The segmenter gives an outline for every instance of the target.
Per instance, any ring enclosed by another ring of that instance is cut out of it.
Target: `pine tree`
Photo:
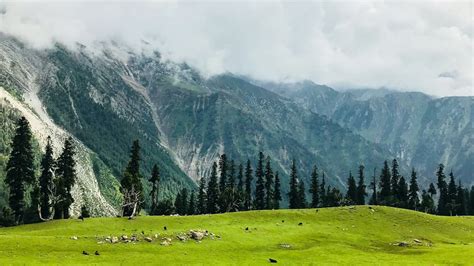
[[[408,208],[414,210],[418,210],[420,203],[418,195],[419,189],[419,187],[417,181],[417,174],[414,168],[412,170],[410,184],[408,199]]]
[[[253,175],[253,171],[252,169],[250,160],[247,160],[247,163],[245,171],[245,193],[244,202],[245,210],[250,210],[252,207],[252,191]]]
[[[369,201],[369,204],[372,205],[378,205],[378,197],[377,188],[376,173],[376,169],[374,166],[374,171],[372,180],[371,184],[372,190],[372,195]]]
[[[448,186],[448,193],[447,201],[446,205],[449,211],[449,213],[452,217],[452,215],[456,215],[456,209],[458,208],[457,203],[457,189],[454,176],[452,170],[449,175],[450,179]]]
[[[151,208],[151,213],[152,215],[156,214],[157,204],[158,206],[158,194],[160,178],[160,175],[158,166],[155,164],[152,169],[152,173],[150,178],[149,181],[150,182],[152,183],[152,189],[150,193],[152,203]]]
[[[299,180],[298,185],[298,208],[302,209],[307,207],[306,196],[306,192],[305,185],[303,181],[304,180]]]
[[[219,185],[219,195],[218,199],[219,199],[218,203],[220,212],[224,212],[227,206],[227,204],[226,200],[227,196],[226,193],[227,193],[226,189],[228,182],[227,183],[229,161],[228,163],[226,154],[222,154],[220,157],[219,162],[219,170],[220,174]]]
[[[273,193],[274,193],[273,189],[274,177],[273,172],[271,166],[271,159],[268,155],[266,159],[265,174],[264,172],[265,178],[265,197],[266,195],[265,202],[265,209],[273,209],[274,201]]]
[[[279,209],[280,207],[280,201],[282,200],[281,193],[281,187],[278,170],[275,174],[275,181],[273,199],[274,203],[273,208],[275,209]]]
[[[56,184],[58,196],[60,197],[60,201],[56,204],[55,211],[55,216],[58,218],[70,218],[69,209],[74,200],[71,193],[77,178],[75,168],[76,163],[74,159],[75,153],[75,149],[73,145],[73,140],[70,136],[69,138],[65,140],[64,145],[62,152],[57,161],[56,178],[57,182]]]
[[[211,169],[211,174],[209,180],[207,192],[207,213],[213,214],[218,212],[219,208],[218,201],[217,203],[219,196],[219,189],[217,179],[217,164],[214,162]]]
[[[194,215],[196,212],[195,199],[195,195],[193,191],[190,196],[189,202],[187,210],[187,214],[190,215]]]
[[[243,165],[241,164],[239,164],[237,177],[238,181],[237,186],[237,201],[239,210],[244,210],[245,195],[244,192],[244,184],[243,169]]]
[[[423,189],[422,194],[421,208],[424,212],[428,213],[432,213],[432,215],[435,211],[434,201],[432,197],[433,194],[429,193],[424,190]]]
[[[361,165],[359,167],[359,174],[357,188],[357,199],[356,204],[360,205],[364,205],[365,203],[365,198],[367,195],[365,182],[364,171],[364,167],[365,166]]]
[[[346,196],[346,199],[351,206],[357,202],[357,189],[355,180],[350,171],[349,176],[347,181],[348,189]]]
[[[380,177],[380,186],[381,190],[380,191],[379,200],[382,205],[390,205],[392,201],[391,182],[391,177],[390,170],[388,166],[388,162],[386,161],[385,160]]]
[[[200,214],[204,214],[207,212],[206,197],[207,197],[206,192],[206,182],[204,177],[203,176],[200,180],[199,190],[198,194],[197,213]]]
[[[231,160],[228,167],[228,173],[227,186],[228,190],[233,191],[237,190],[236,189],[235,179],[236,173],[235,164],[234,160]]]
[[[392,164],[392,168],[391,187],[391,196],[392,194],[391,201],[391,205],[394,206],[398,206],[400,199],[400,194],[399,181],[400,177],[399,170],[398,171],[399,166],[397,160],[393,158]]]
[[[398,206],[404,208],[406,208],[408,205],[408,186],[404,177],[405,176],[400,176],[398,187]]]
[[[461,182],[462,181],[458,181],[457,192],[456,199],[456,203],[457,207],[456,212],[457,215],[466,215],[467,211],[466,200],[464,187],[463,189]]]
[[[474,185],[472,185],[470,190],[469,197],[468,205],[469,215],[474,215]]]
[[[330,207],[336,207],[341,205],[343,201],[343,197],[340,191],[336,188],[332,188],[329,186],[328,185],[327,194],[327,206]]]
[[[440,195],[439,194],[438,207],[438,214],[443,215],[447,215],[449,214],[449,210],[447,205],[449,200],[448,194],[448,190],[446,180],[445,182],[444,165],[439,163],[439,167],[436,174],[437,176],[437,184]]]
[[[290,181],[290,190],[288,194],[289,198],[289,205],[290,209],[296,209],[300,207],[298,195],[299,192],[298,187],[298,177],[295,162],[295,160],[293,160],[291,168]]]
[[[325,182],[325,173],[323,170],[322,176],[322,180],[319,191],[320,191],[320,207],[327,207],[327,202],[326,198],[327,196]]]
[[[25,209],[25,195],[26,187],[29,185],[35,184],[35,180],[34,157],[32,149],[32,135],[29,123],[25,117],[21,117],[17,122],[17,126],[13,140],[11,153],[6,168],[6,175],[5,182],[9,188],[9,205],[13,212],[16,224],[22,223]]]
[[[179,214],[182,215],[183,215],[187,214],[188,210],[188,190],[185,188],[184,187],[181,191],[181,204],[180,204],[182,209],[181,210]]]
[[[139,141],[135,140],[132,144],[130,155],[130,159],[126,168],[123,175],[121,182],[121,190],[124,197],[123,216],[131,216],[135,214],[134,209],[136,208],[135,212],[139,213],[141,206],[143,202],[143,187],[141,182],[140,165],[140,148]]]
[[[51,219],[52,214],[54,205],[55,190],[54,185],[54,173],[55,161],[53,157],[53,151],[51,143],[51,139],[48,135],[44,154],[41,163],[41,174],[39,178],[40,192],[40,210],[41,218],[46,219]]]
[[[433,183],[430,183],[429,187],[428,192],[430,195],[432,197],[437,194],[437,191]]]
[[[181,191],[179,191],[176,196],[175,198],[174,205],[175,212],[178,214],[181,214],[183,209],[182,202],[183,204],[182,198]]]
[[[256,176],[257,180],[256,181],[255,202],[255,207],[257,210],[261,210],[265,208],[265,192],[264,171],[263,163],[264,159],[264,156],[262,152],[259,152],[259,156],[257,164],[256,172]]]
[[[314,165],[313,170],[311,174],[311,183],[310,192],[312,196],[311,207],[312,208],[317,208],[319,205],[320,198],[319,191],[320,187],[319,189],[318,170],[317,165]]]

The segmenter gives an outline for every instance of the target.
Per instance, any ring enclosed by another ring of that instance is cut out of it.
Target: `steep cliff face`
[[[341,92],[309,82],[294,84],[266,84],[265,87],[276,91],[293,100],[309,110],[325,115],[341,125],[361,135],[368,140],[388,147],[393,153],[421,171],[422,176],[433,178],[438,163],[446,164],[448,170],[452,169],[455,175],[468,184],[474,183],[474,170],[472,162],[473,156],[474,135],[472,110],[474,97],[456,97],[434,98],[419,92],[397,92],[384,89],[380,90],[358,90]]]

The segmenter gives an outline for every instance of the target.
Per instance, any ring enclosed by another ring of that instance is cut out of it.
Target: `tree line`
[[[315,164],[310,174],[310,183],[308,189],[299,174],[295,161],[292,161],[290,168],[289,191],[284,194],[281,190],[280,172],[273,170],[271,157],[259,151],[255,165],[248,159],[244,165],[228,158],[226,154],[220,155],[218,161],[212,164],[209,176],[200,178],[198,191],[188,191],[185,187],[179,191],[174,199],[158,200],[161,179],[158,164],[153,166],[150,178],[146,179],[140,174],[140,142],[136,139],[132,144],[129,161],[126,166],[121,179],[121,192],[123,196],[122,215],[132,217],[144,208],[145,197],[149,197],[151,204],[147,212],[152,215],[175,214],[183,215],[220,213],[253,210],[280,209],[283,194],[288,196],[289,208],[294,209],[366,204],[368,198],[368,204],[392,206],[442,215],[474,215],[474,186],[469,190],[456,180],[452,171],[446,176],[443,163],[439,165],[436,175],[437,182],[420,191],[416,169],[412,169],[409,182],[400,172],[397,160],[385,161],[377,180],[375,168],[370,182],[366,182],[364,165],[360,165],[357,174],[357,180],[349,171],[346,193],[342,193],[338,188],[326,184],[325,172],[320,170]],[[71,192],[77,178],[75,168],[75,148],[71,136],[65,140],[61,154],[55,159],[49,135],[39,168],[36,166],[32,144],[33,138],[30,125],[24,116],[17,121],[17,126],[11,146],[11,152],[7,163],[5,182],[9,191],[8,207],[3,208],[0,218],[0,224],[7,225],[66,218],[70,217],[70,207],[74,201]],[[145,196],[143,183],[148,181],[152,190]],[[87,206],[82,206],[81,216],[89,215]],[[305,198],[310,195],[309,201]]]
[[[5,182],[8,188],[8,207],[3,208],[0,221],[2,225],[9,225],[34,222],[42,220],[63,219],[70,217],[69,209],[74,201],[71,191],[76,181],[75,160],[75,149],[72,137],[66,138],[61,154],[55,159],[50,136],[47,137],[45,152],[42,156],[38,174],[32,143],[33,143],[33,137],[29,123],[25,117],[21,117],[17,122],[17,125],[11,146],[11,152],[6,167],[6,175]],[[85,205],[82,212],[87,213]]]

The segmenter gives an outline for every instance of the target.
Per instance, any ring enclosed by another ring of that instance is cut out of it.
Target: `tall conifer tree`
[[[75,167],[76,163],[74,158],[75,154],[75,149],[73,143],[73,139],[70,137],[65,140],[64,145],[62,152],[57,161],[56,175],[57,185],[56,183],[57,190],[60,200],[56,205],[55,216],[57,215],[61,218],[70,218],[69,209],[74,200],[72,196],[72,188],[77,180]]]
[[[150,182],[152,183],[152,189],[150,193],[152,203],[151,208],[151,212],[152,214],[156,214],[156,212],[158,204],[158,194],[160,178],[159,169],[157,165],[155,164],[152,169],[152,173],[150,178],[149,181]]]
[[[400,194],[399,196],[400,191],[399,184],[399,180],[400,178],[398,161],[395,159],[393,159],[392,163],[392,167],[391,186],[391,196],[392,194],[391,201],[392,201],[391,204],[392,206],[396,206],[400,200]]]
[[[54,183],[55,161],[53,157],[53,152],[50,135],[48,136],[44,154],[41,163],[41,174],[39,178],[40,192],[40,207],[41,217],[44,219],[51,219],[52,212],[53,212],[55,192]]]
[[[138,140],[134,140],[131,148],[130,155],[130,159],[124,172],[123,177],[121,181],[121,189],[124,196],[124,201],[123,216],[132,216],[135,203],[137,208],[137,213],[140,211],[144,196],[143,193],[143,187],[141,181],[142,178],[140,172],[140,145]]]
[[[289,198],[289,205],[290,209],[295,209],[300,207],[298,195],[299,192],[298,187],[298,176],[296,167],[295,160],[293,160],[291,168],[290,178],[290,182],[289,186],[290,190],[288,194]]]
[[[250,160],[247,160],[247,162],[245,170],[245,191],[244,204],[245,210],[250,210],[252,207],[252,191],[253,175],[253,171],[252,169]]]
[[[278,170],[275,174],[275,181],[273,198],[274,202],[273,208],[275,209],[279,209],[280,207],[280,201],[282,200],[281,193],[281,187],[279,175]]]
[[[449,201],[448,190],[446,180],[445,182],[444,165],[440,163],[436,174],[437,176],[437,184],[440,195],[439,194],[438,207],[438,214],[443,215],[447,215],[449,214],[449,210],[447,205]]]
[[[408,204],[408,186],[404,177],[405,176],[400,176],[398,187],[398,206],[403,208],[407,208]]]
[[[203,214],[207,213],[207,207],[206,203],[207,199],[206,188],[206,182],[204,177],[201,177],[199,187],[198,198],[197,209],[197,213],[199,214]]]
[[[256,176],[257,180],[256,181],[255,202],[255,207],[257,210],[261,210],[265,208],[265,191],[264,170],[264,156],[262,152],[259,152],[258,160],[257,165],[256,172]]]
[[[5,182],[9,188],[9,205],[13,212],[16,224],[23,222],[25,207],[25,192],[27,186],[35,183],[34,157],[32,149],[32,135],[29,123],[25,117],[21,117],[17,122],[17,126],[13,140],[11,153],[6,168],[6,175]]]
[[[273,185],[274,181],[273,179],[274,179],[273,171],[271,167],[271,160],[270,156],[267,156],[266,160],[265,171],[264,176],[265,174],[265,197],[266,195],[265,202],[265,208],[268,209],[273,209],[274,201],[273,193],[274,193],[273,189],[274,189]]]
[[[319,206],[320,200],[320,196],[319,189],[320,191],[319,185],[318,174],[318,170],[317,165],[314,165],[313,170],[311,174],[311,183],[310,192],[312,196],[311,206],[312,208],[316,208]]]
[[[418,194],[419,190],[419,187],[417,181],[417,174],[414,168],[413,167],[411,174],[410,185],[408,199],[408,208],[412,209],[413,210],[418,210],[420,203]]]
[[[357,189],[357,199],[356,204],[360,205],[364,205],[365,203],[365,198],[367,195],[365,182],[364,171],[364,166],[362,165],[359,166],[359,171]]]
[[[209,180],[207,192],[207,212],[211,214],[217,213],[219,209],[218,201],[219,197],[219,190],[217,178],[217,164],[214,162],[211,169],[211,174]]]
[[[379,200],[382,205],[390,205],[391,203],[392,194],[391,187],[391,175],[387,160],[386,162],[385,160],[380,177],[380,186],[381,190],[380,191]]]
[[[356,204],[357,200],[357,188],[355,180],[350,171],[349,176],[347,182],[348,188],[346,196],[346,200],[352,205],[352,204]]]

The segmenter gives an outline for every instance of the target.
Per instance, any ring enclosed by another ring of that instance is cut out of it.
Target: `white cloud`
[[[278,80],[294,80],[307,79],[337,87],[387,87],[405,90],[416,90],[435,95],[473,95],[473,33],[472,2],[447,2],[443,1],[421,2],[350,2],[346,1],[328,2],[166,2],[61,1],[49,2],[42,1],[24,2],[3,2],[5,14],[0,15],[0,30],[18,37],[37,48],[46,48],[56,41],[71,45],[78,42],[88,45],[96,41],[115,39],[137,48],[143,39],[152,42],[165,56],[178,61],[186,61],[208,75],[229,71],[261,79]],[[457,73],[447,77],[445,73]]]

